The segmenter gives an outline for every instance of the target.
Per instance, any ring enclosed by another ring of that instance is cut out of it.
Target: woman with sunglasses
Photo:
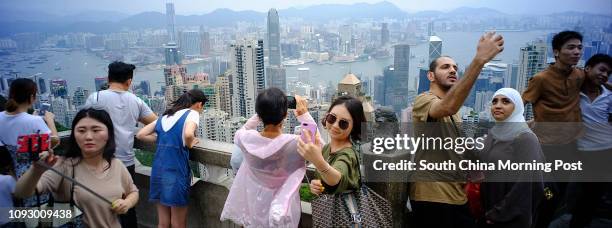
[[[288,110],[288,100],[283,91],[277,88],[272,87],[261,92],[256,98],[255,107],[256,114],[249,119],[242,128],[237,131],[234,138],[234,142],[242,152],[243,161],[239,168],[221,214],[221,220],[231,220],[235,223],[247,227],[298,227],[301,213],[299,193],[299,187],[306,171],[304,159],[297,153],[297,136],[293,134],[282,134],[283,123],[287,116]],[[308,111],[306,100],[296,95],[296,104],[295,115],[300,123],[315,123]],[[264,125],[262,131],[257,131],[257,127],[260,123]]]
[[[361,126],[366,120],[361,101],[356,98],[349,96],[341,96],[332,103],[322,123],[327,130],[331,138],[330,143],[321,148],[321,142],[298,141],[298,151],[304,158],[314,164],[317,170],[317,179],[312,180],[310,184],[310,189],[312,193],[318,195],[322,193],[335,194],[344,192],[348,190],[357,190],[359,187],[359,165],[356,153],[353,148],[352,141],[360,140]],[[302,132],[307,135],[306,139],[310,139],[308,131]]]

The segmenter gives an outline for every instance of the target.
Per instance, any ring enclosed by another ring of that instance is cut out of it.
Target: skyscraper
[[[174,4],[170,2],[166,3],[166,13],[167,27],[168,39],[169,37],[168,43],[176,42],[177,41],[176,37],[175,22],[175,15]]]
[[[216,102],[217,108],[218,109],[225,112],[229,114],[232,113],[232,108],[231,89],[229,79],[230,81],[231,75],[222,74],[224,75],[219,75],[215,83]]]
[[[39,77],[37,81],[38,89],[38,94],[43,94],[47,93],[47,88],[46,83],[44,78],[40,77],[40,79]]]
[[[198,31],[182,31],[181,33],[180,40],[181,38],[180,43],[181,51],[182,49],[184,55],[190,56],[194,56],[202,54],[201,53],[201,39],[200,35]]]
[[[81,87],[77,87],[75,91],[74,90],[73,101],[72,99],[73,104],[77,109],[81,106],[84,105],[87,98],[88,96],[89,98],[89,91],[84,89]]]
[[[383,46],[389,42],[389,33],[388,24],[386,23],[382,23],[381,34],[381,46]]]
[[[280,38],[280,34],[279,19],[278,12],[273,8],[269,10],[267,18],[267,42],[269,57],[269,64],[272,66],[280,66],[281,62]]]
[[[518,83],[517,87],[519,92],[523,92],[527,88],[528,82],[535,74],[543,70],[547,67],[546,60],[546,43],[542,40],[538,40],[526,46],[521,48],[519,58],[519,64]]]
[[[267,88],[271,87],[275,87],[280,89],[286,93],[287,91],[286,69],[278,66],[272,66],[270,67],[266,67],[266,77],[267,83],[266,81]]]
[[[248,118],[255,113],[255,99],[258,93],[265,89],[263,45],[262,39],[257,41],[251,40],[239,42],[230,46],[231,47],[232,65],[231,71],[232,77],[232,105],[233,117],[243,117]]]
[[[172,102],[182,95],[184,89],[183,86],[183,79],[186,74],[186,67],[181,65],[175,65],[171,66],[166,66],[164,69],[165,89],[164,94],[166,101],[166,105],[170,106]]]
[[[435,59],[441,56],[442,50],[442,40],[437,36],[431,36],[429,40],[429,59],[428,64],[432,62]]]
[[[430,89],[430,82],[428,78],[428,72],[429,72],[428,68],[423,68],[419,69],[419,78],[418,85],[417,94],[420,94]]]
[[[63,79],[52,79],[50,85],[51,94],[56,97],[58,97],[67,98],[68,94],[67,87],[67,81]]]
[[[394,46],[394,65],[395,73],[398,79],[397,83],[401,84],[402,87],[408,88],[409,69],[410,51],[410,46],[407,44],[399,44]]]
[[[200,30],[200,37],[201,35],[200,42],[200,49],[201,53],[199,53],[203,56],[208,56],[210,53],[211,48],[210,37],[208,32],[204,31],[203,27],[201,25]],[[216,76],[218,75],[214,75],[212,76]]]
[[[387,105],[392,105],[396,113],[400,113],[402,109],[406,108],[408,105],[407,95],[410,88],[409,66],[410,54],[410,46],[406,44],[399,44],[394,46],[394,77],[393,81],[388,83],[386,88],[393,93],[392,99],[386,99]]]
[[[434,29],[434,23],[435,22],[431,21],[427,24],[427,35],[430,37],[434,35],[435,34]]]
[[[529,44],[525,47],[521,48],[519,59],[519,64],[518,83],[517,87],[518,91],[522,93],[527,87],[529,80],[537,73],[545,69],[547,65],[546,62],[546,53],[547,49],[546,44],[543,40],[538,40]],[[533,109],[531,104],[527,104],[525,110],[525,117],[527,121],[533,119]]]
[[[178,49],[178,45],[173,42],[171,42],[165,45],[165,64],[168,66],[175,65],[179,65],[181,64],[181,60],[182,54]]]
[[[108,86],[108,78],[106,77],[96,77],[94,80],[95,84],[95,88],[97,92],[98,91],[106,89]]]

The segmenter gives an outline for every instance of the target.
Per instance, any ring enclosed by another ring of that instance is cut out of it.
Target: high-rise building
[[[272,66],[280,66],[281,64],[280,36],[280,32],[279,19],[278,12],[273,8],[268,11],[267,22],[267,44],[269,56],[269,64]]]
[[[46,94],[47,92],[47,88],[46,83],[44,78],[40,77],[37,80],[38,89],[37,93],[40,94]]]
[[[381,34],[381,46],[382,46],[386,45],[389,41],[389,33],[388,24],[386,23],[382,23]]]
[[[139,86],[138,86],[141,93],[141,95],[147,96],[151,96],[151,92],[150,83],[148,80],[144,80],[140,82]]]
[[[52,81],[51,79],[50,86],[51,94],[56,97],[58,97],[67,98],[68,94],[67,83],[67,81],[63,79],[53,79]]]
[[[176,42],[177,41],[176,37],[175,22],[175,13],[174,4],[170,2],[166,3],[166,13],[167,27],[168,39],[169,37],[168,43]]]
[[[542,40],[537,40],[526,46],[521,48],[519,58],[518,89],[519,92],[523,92],[527,88],[529,80],[537,73],[544,70],[547,66],[546,61],[546,55],[547,47],[546,43]],[[525,108],[525,117],[527,121],[533,119],[533,108],[531,104],[527,104]]]
[[[225,112],[229,114],[232,113],[232,107],[231,90],[230,81],[231,75],[228,75],[224,74],[217,77],[217,81],[215,83],[215,89],[216,97],[214,97],[218,100],[216,101],[217,109]]]
[[[282,91],[286,93],[287,91],[286,70],[285,68],[277,66],[272,66],[270,67],[266,67],[266,77],[267,83],[266,81],[267,88],[271,87],[275,87],[281,89]]]
[[[77,109],[83,105],[84,105],[87,98],[88,96],[89,98],[89,91],[84,89],[81,87],[77,87],[75,91],[74,92],[72,103]]]
[[[521,48],[519,58],[518,88],[518,92],[523,92],[527,87],[529,79],[530,79],[537,73],[544,70],[547,66],[546,61],[546,43],[542,40],[538,40],[526,46]]]
[[[175,65],[180,65],[182,61],[182,52],[179,51],[178,46],[176,43],[171,42],[167,44],[166,44],[164,48],[165,48],[165,62],[166,66]]]
[[[201,43],[201,48],[200,46],[201,53],[199,53],[203,56],[207,56],[210,54],[211,48],[210,36],[208,32],[204,31],[203,27],[200,27],[200,31],[201,39],[200,37]],[[214,76],[216,76],[215,74]]]
[[[409,76],[409,70],[410,50],[410,46],[407,44],[399,44],[394,46],[394,68],[397,80],[396,83],[401,85],[400,86],[404,88],[408,88]]]
[[[429,59],[428,64],[432,62],[434,60],[441,56],[442,50],[442,40],[437,36],[431,36],[429,40]]]
[[[434,29],[434,21],[430,21],[427,25],[427,35],[430,37],[434,35],[435,34]]]
[[[204,138],[215,141],[225,141],[224,133],[225,123],[229,115],[226,112],[214,109],[210,110],[205,110],[202,114],[200,118],[200,123],[198,129],[198,135]]]
[[[306,67],[301,67],[297,69],[297,81],[308,84],[310,84],[310,68]]]
[[[183,79],[186,75],[186,67],[181,65],[175,65],[171,66],[166,66],[164,69],[165,88],[164,95],[166,99],[166,104],[169,105],[178,98],[182,94],[184,90],[183,85]]]
[[[232,101],[233,110],[232,116],[248,118],[255,113],[255,99],[258,93],[265,89],[263,42],[262,40],[256,41],[251,40],[247,41],[242,41],[236,44],[231,45],[232,66],[231,71],[232,79],[231,83],[233,88]]]
[[[180,37],[180,46],[182,51],[184,55],[189,56],[197,56],[201,54],[201,37],[198,31],[182,31]]]
[[[374,77],[374,93],[373,97],[374,99],[374,103],[380,105],[384,105],[385,99],[385,85],[384,76],[379,75]]]
[[[518,90],[518,74],[519,64],[514,63],[512,64],[508,64],[507,72],[506,74],[506,78],[504,78],[504,87],[513,88]]]
[[[95,85],[95,87],[96,91],[100,91],[108,88],[108,78],[106,77],[97,77],[94,79]]]
[[[419,69],[419,78],[418,85],[417,94],[420,94],[430,89],[430,82],[428,78],[428,72],[429,72],[428,68],[423,68]]]

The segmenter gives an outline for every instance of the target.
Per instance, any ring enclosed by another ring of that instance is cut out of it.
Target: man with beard
[[[441,56],[431,62],[428,77],[430,84],[430,90],[421,94],[416,97],[413,108],[413,116],[415,135],[424,135],[428,137],[455,138],[460,136],[458,124],[461,120],[458,113],[474,84],[484,65],[492,59],[503,50],[503,37],[494,33],[486,33],[479,41],[476,55],[466,70],[463,78],[459,80],[457,74],[457,64],[453,59],[447,56]],[[462,177],[462,173],[458,171],[417,171],[411,176],[414,181],[410,187],[410,197],[413,208],[415,227],[473,227],[475,224],[468,211],[467,200],[463,187],[464,183]],[[424,160],[431,162],[441,162],[450,160],[456,163],[463,157],[452,150],[419,148],[415,154],[415,163]]]

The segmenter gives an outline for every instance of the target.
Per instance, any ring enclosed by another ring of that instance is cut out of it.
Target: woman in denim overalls
[[[189,189],[191,181],[189,162],[189,149],[199,142],[195,135],[195,131],[199,122],[199,113],[202,111],[207,98],[201,90],[193,89],[183,94],[179,99],[172,103],[172,107],[166,111],[160,119],[146,126],[138,132],[137,138],[143,141],[150,142],[156,142],[157,148],[152,167],[150,186],[149,201],[157,202],[157,208],[160,227],[186,227],[186,221],[189,193]]]

